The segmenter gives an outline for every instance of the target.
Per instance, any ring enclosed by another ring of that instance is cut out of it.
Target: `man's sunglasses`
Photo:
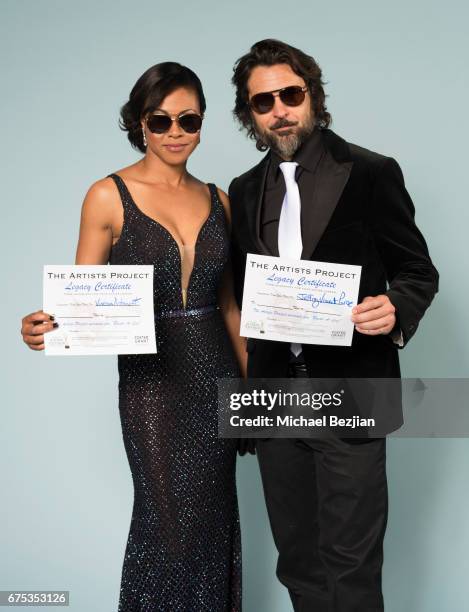
[[[175,116],[171,116],[164,114],[152,114],[147,117],[146,122],[148,129],[153,133],[158,134],[162,134],[170,130],[173,121],[177,121],[179,125],[186,133],[195,134],[201,129],[203,117],[195,113],[184,114]]]
[[[286,105],[293,107],[301,105],[305,98],[307,87],[293,86],[289,86],[284,88],[267,92],[258,93],[251,98],[248,105],[258,114],[264,114],[270,112],[274,106],[275,102],[275,96],[279,96],[281,101]]]

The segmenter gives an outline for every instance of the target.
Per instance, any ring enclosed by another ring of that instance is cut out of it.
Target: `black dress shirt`
[[[265,184],[260,221],[260,238],[271,254],[275,256],[279,256],[278,245],[278,226],[283,201],[286,191],[286,187],[282,172],[278,165],[284,160],[272,151]],[[299,189],[301,205],[301,223],[302,229],[304,224],[304,216],[303,212],[311,201],[315,186],[317,169],[325,152],[320,129],[316,127],[308,139],[295,154],[292,160],[298,163],[295,176]]]

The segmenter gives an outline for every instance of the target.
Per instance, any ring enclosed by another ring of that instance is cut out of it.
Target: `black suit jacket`
[[[395,160],[347,142],[329,129],[323,129],[322,136],[326,153],[318,171],[315,193],[311,202],[301,204],[306,207],[302,229],[303,243],[302,259],[360,265],[362,269],[358,302],[367,296],[387,294],[396,309],[397,320],[406,344],[414,334],[423,315],[438,289],[438,273],[431,261],[425,241],[414,220],[415,209],[405,186],[401,169]],[[354,331],[351,348],[303,344],[303,351],[309,376],[321,378],[400,378],[398,351],[390,336],[367,336]],[[264,185],[270,157],[269,152],[259,164],[232,181],[229,190],[232,213],[232,258],[236,298],[241,307],[247,253],[271,255],[260,240],[260,214]],[[248,339],[248,377],[288,377],[289,343]]]

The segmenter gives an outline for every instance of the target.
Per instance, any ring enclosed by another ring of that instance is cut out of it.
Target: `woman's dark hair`
[[[303,78],[311,94],[312,107],[318,127],[324,128],[329,126],[332,119],[326,108],[322,77],[322,71],[314,59],[298,49],[278,40],[272,39],[265,39],[254,44],[248,53],[237,60],[233,70],[232,82],[236,89],[235,107],[233,113],[240,123],[242,128],[247,129],[248,137],[256,140],[256,145],[259,150],[266,150],[267,148],[257,136],[255,132],[253,120],[249,103],[247,84],[252,71],[257,66],[272,66],[278,64],[288,64],[295,73]]]
[[[159,107],[164,98],[175,90],[181,87],[194,90],[198,97],[201,113],[204,114],[206,107],[206,102],[201,83],[197,75],[190,69],[176,62],[163,62],[153,66],[141,75],[130,92],[129,99],[121,108],[119,125],[122,130],[128,132],[128,138],[132,146],[145,154],[146,148],[143,142],[141,119],[147,114],[152,112]]]

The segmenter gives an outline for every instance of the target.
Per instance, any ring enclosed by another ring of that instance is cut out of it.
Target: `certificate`
[[[156,353],[153,295],[153,265],[45,265],[44,269],[43,286],[43,311],[53,315],[59,327],[45,334],[45,355],[98,355]]]
[[[268,256],[248,254],[247,258],[241,319],[241,336],[255,338],[306,344],[334,345],[351,346],[354,325],[351,319],[352,309],[357,303],[361,271],[361,266],[288,259]]]

